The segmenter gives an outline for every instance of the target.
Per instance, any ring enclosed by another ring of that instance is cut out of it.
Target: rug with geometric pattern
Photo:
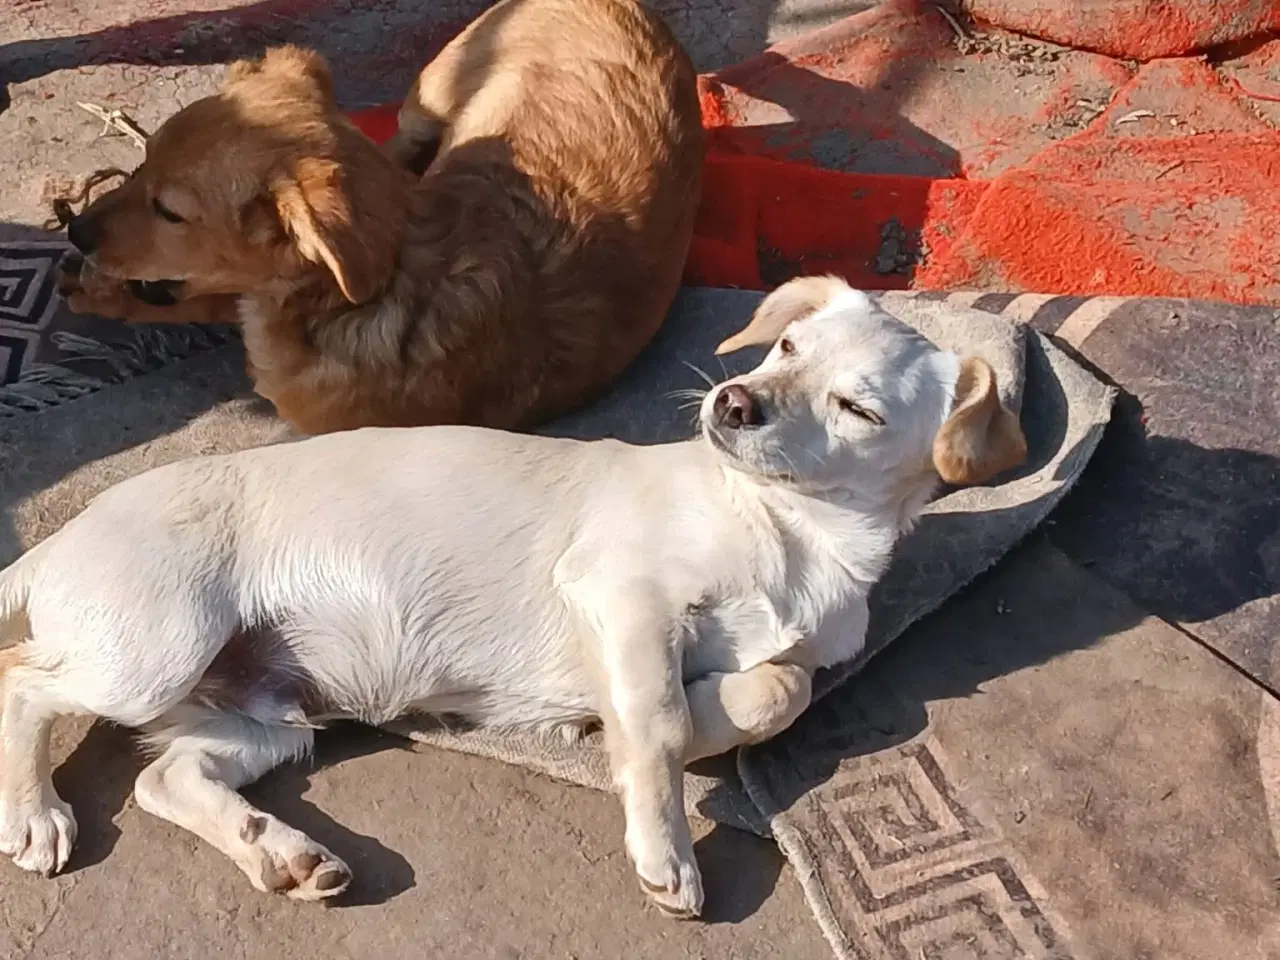
[[[233,330],[192,326],[132,326],[102,318],[72,314],[56,291],[56,267],[70,246],[63,240],[0,240],[0,417],[44,409],[225,342],[234,336]]]

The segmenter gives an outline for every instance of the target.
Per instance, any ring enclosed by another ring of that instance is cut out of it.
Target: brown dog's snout
[[[82,214],[73,218],[68,225],[67,232],[69,241],[82,253],[87,255],[92,253],[97,248],[101,241],[101,230],[96,220]]]
[[[713,412],[719,425],[729,429],[758,426],[764,421],[759,404],[745,388],[739,384],[730,384],[721,388],[713,402]]]

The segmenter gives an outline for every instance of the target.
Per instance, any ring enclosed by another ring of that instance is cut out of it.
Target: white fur
[[[235,791],[271,768],[310,750],[313,726],[339,715],[379,724],[413,711],[461,714],[484,725],[552,727],[601,718],[626,809],[628,851],[647,890],[669,913],[697,914],[703,897],[680,792],[685,761],[777,734],[808,704],[811,671],[857,655],[865,642],[868,591],[885,569],[896,537],[915,519],[936,485],[929,449],[952,404],[959,363],[850,290],[787,329],[788,354],[776,345],[758,369],[734,380],[759,397],[766,422],[736,432],[717,424],[713,390],[702,408],[703,438],[653,447],[526,436],[458,427],[363,430],[166,466],[125,481],[0,576],[0,614],[27,619],[30,635],[4,683],[0,849],[26,868],[50,874],[66,865],[75,822],[49,782],[48,731],[55,714],[82,712],[151,731],[165,751],[137,780],[140,805],[193,831],[235,860],[257,886],[308,899],[339,893],[350,877],[342,862],[298,832],[255,810]],[[323,706],[308,713],[303,702],[247,681],[238,710],[197,702],[192,693],[230,637],[245,625],[270,627],[282,637],[261,672],[300,680]],[[883,427],[841,408],[840,397],[875,411]]]

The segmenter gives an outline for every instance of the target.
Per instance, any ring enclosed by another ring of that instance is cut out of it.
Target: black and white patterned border
[[[951,292],[941,291],[907,291],[888,295],[901,296],[933,302],[944,302],[953,307],[967,307],[999,315],[1013,322],[1024,324],[1077,348],[1122,306],[1138,298],[1105,296],[1079,296],[1025,293],[1021,294],[972,291]]]
[[[132,327],[114,321],[100,320],[77,324],[77,331],[60,329],[59,318],[65,311],[56,289],[57,266],[69,248],[64,241],[0,242],[0,417],[40,411],[232,340],[231,330],[186,325],[169,327],[153,325]]]
[[[846,933],[857,933],[861,950],[870,956],[906,960],[928,957],[962,957],[974,960],[1071,960],[1077,956],[1063,939],[1060,922],[1050,918],[1041,903],[1042,896],[1017,863],[1009,843],[962,801],[939,760],[937,745],[924,740],[843,763],[837,774],[808,797],[807,827],[825,850],[820,866],[837,920]]]
[[[49,323],[56,311],[55,271],[66,247],[59,242],[32,242],[19,245],[0,246],[0,386],[20,379]]]

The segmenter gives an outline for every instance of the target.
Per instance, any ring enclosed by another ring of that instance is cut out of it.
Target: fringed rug
[[[55,283],[56,267],[69,246],[62,240],[6,240],[0,237],[0,417],[39,411],[230,341],[236,335],[229,329],[189,326],[131,326],[114,321],[71,313],[57,293]]]

